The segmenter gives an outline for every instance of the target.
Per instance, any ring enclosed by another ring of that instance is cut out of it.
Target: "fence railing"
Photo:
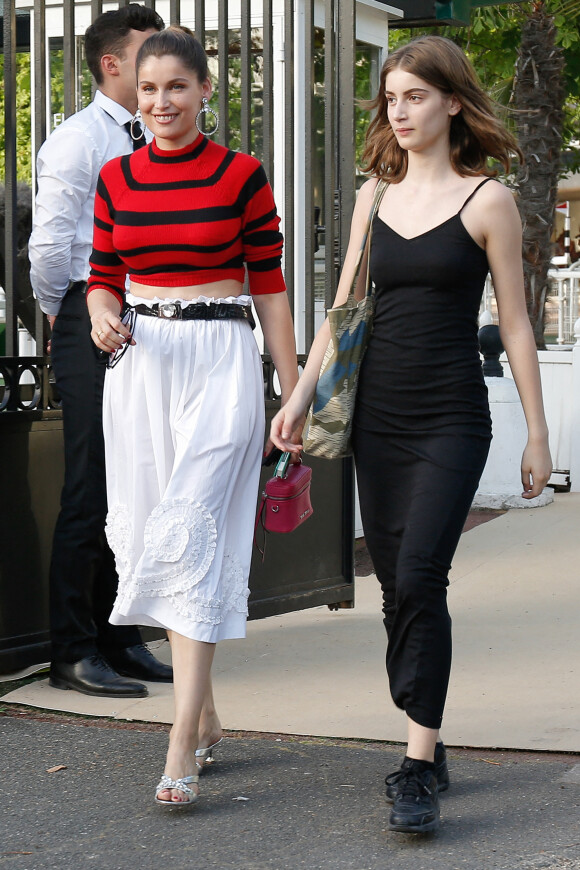
[[[285,239],[284,271],[295,318],[299,350],[307,352],[315,332],[315,255],[320,235],[324,252],[323,295],[328,306],[335,294],[339,266],[348,241],[349,221],[355,198],[355,141],[354,137],[356,30],[356,0],[251,0],[235,4],[226,0],[147,0],[146,5],[156,9],[167,23],[187,24],[206,46],[216,93],[212,99],[221,116],[217,139],[221,144],[253,153],[263,162],[274,191]],[[22,408],[21,400],[14,397],[19,375],[14,359],[35,356],[35,382],[50,383],[49,360],[44,353],[48,336],[46,320],[35,304],[28,277],[27,242],[30,228],[36,152],[54,125],[91,101],[91,82],[84,59],[82,34],[94,16],[114,5],[110,3],[43,0],[5,0],[2,7],[5,123],[3,226],[0,230],[0,286],[5,292],[3,333],[0,337],[0,355],[9,358],[0,372],[0,409]],[[23,347],[22,326],[32,337]],[[28,166],[26,184],[22,183],[23,165]],[[48,395],[38,404],[50,408]]]
[[[580,314],[580,269],[571,268],[565,269],[551,269],[549,275],[554,289],[548,304],[548,317],[551,317],[552,323],[547,323],[547,327],[552,326],[552,334],[556,334],[556,341],[558,345],[570,344],[574,342],[574,326]]]

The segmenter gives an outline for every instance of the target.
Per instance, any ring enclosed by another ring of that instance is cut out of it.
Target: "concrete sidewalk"
[[[560,494],[551,506],[539,509],[513,510],[464,534],[453,565],[449,597],[454,624],[454,661],[443,735],[447,745],[580,752],[579,688],[580,682],[580,622],[578,614],[578,567],[580,551],[580,494]],[[216,699],[224,727],[229,730],[405,742],[405,719],[389,699],[384,668],[385,637],[380,614],[380,592],[375,577],[356,578],[356,609],[333,612],[323,607],[249,623],[247,640],[223,642],[218,648],[215,670]],[[172,687],[150,683],[150,698],[125,702],[91,698],[50,688],[45,680],[12,691],[2,701],[82,714],[159,723],[172,721]],[[160,657],[169,660],[167,643],[158,650]]]

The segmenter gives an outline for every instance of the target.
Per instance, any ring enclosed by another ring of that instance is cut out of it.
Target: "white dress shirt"
[[[41,310],[48,315],[57,315],[63,298],[71,282],[86,281],[89,273],[89,260],[92,250],[94,201],[99,172],[104,164],[109,160],[132,151],[131,139],[123,125],[133,117],[128,110],[97,90],[93,101],[84,109],[68,118],[54,130],[39,150],[37,162],[37,180],[38,186],[32,232],[29,242],[30,280]]]

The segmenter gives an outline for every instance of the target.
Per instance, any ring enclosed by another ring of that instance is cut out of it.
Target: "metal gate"
[[[5,323],[0,348],[0,457],[2,465],[0,496],[0,673],[48,658],[48,565],[63,476],[62,419],[46,348],[46,323],[33,298],[28,277],[27,242],[30,231],[35,154],[51,129],[63,118],[80,109],[91,99],[91,81],[83,59],[82,34],[94,16],[115,4],[98,2],[4,0],[2,5],[5,120],[4,199],[0,281],[5,297]],[[144,0],[169,22],[189,25],[207,49],[220,122],[218,142],[256,155],[263,163],[274,190],[285,237],[284,271],[295,319],[299,350],[307,353],[315,331],[315,311],[332,303],[339,265],[346,248],[355,192],[355,0],[256,0],[234,4],[225,0]],[[353,606],[353,462],[324,462],[312,460],[314,517],[291,536],[270,536],[265,562],[254,559],[251,576],[250,616],[258,617],[316,605]],[[264,379],[268,421],[280,404],[270,357],[264,353]]]

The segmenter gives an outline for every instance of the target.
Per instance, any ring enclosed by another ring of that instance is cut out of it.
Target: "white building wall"
[[[571,466],[573,441],[573,408],[580,400],[580,395],[574,395],[573,384],[575,355],[571,347],[564,350],[538,351],[544,405],[549,431],[549,441],[554,471],[569,474]],[[505,377],[512,378],[511,370],[505,354],[500,357],[504,370]],[[580,479],[573,481],[575,491],[580,491]],[[577,431],[574,436],[576,441],[580,440]]]

